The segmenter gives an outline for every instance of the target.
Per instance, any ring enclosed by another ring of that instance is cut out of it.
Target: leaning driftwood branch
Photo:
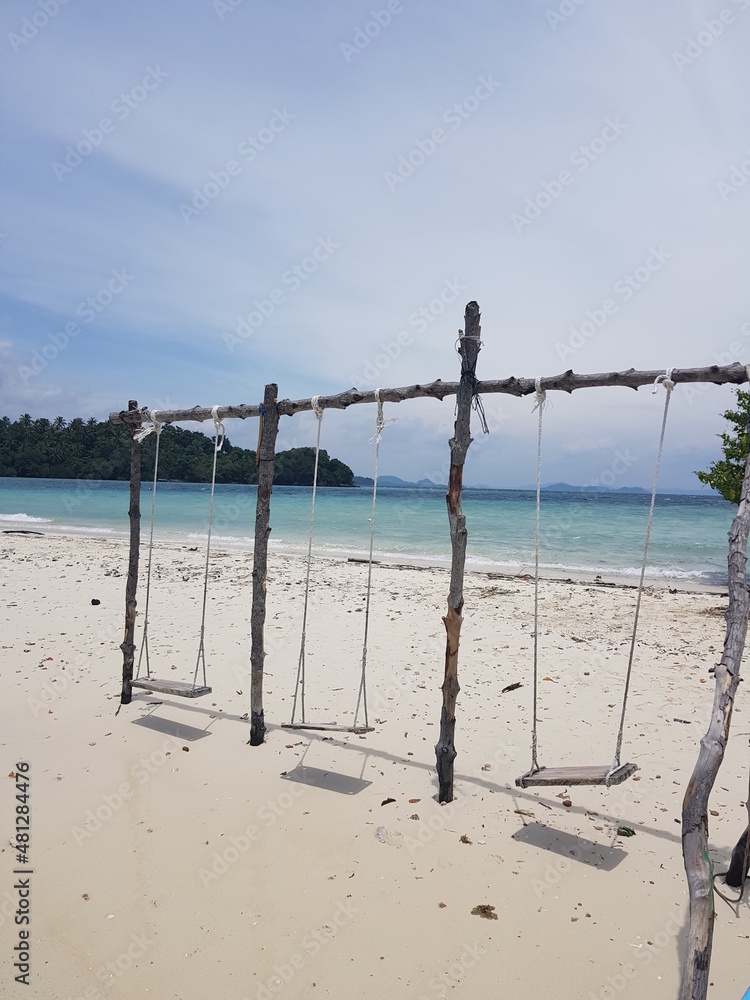
[[[564,391],[570,393],[577,389],[616,386],[635,389],[653,383],[656,378],[664,374],[664,370],[638,371],[631,369],[625,371],[593,374],[577,374],[570,370],[562,374],[541,378],[541,388],[547,391]],[[727,366],[712,366],[697,368],[673,369],[672,380],[676,383],[744,384],[749,379],[744,365],[735,363]],[[458,395],[460,382],[445,382],[438,380],[428,383],[380,390],[381,401],[397,403],[414,398],[440,398]],[[476,387],[480,394],[507,394],[521,397],[535,393],[535,378],[517,378],[512,376],[506,379],[479,381]],[[319,406],[324,409],[343,409],[356,404],[377,402],[374,390],[361,391],[353,388],[338,394],[319,397]],[[213,420],[212,408],[196,406],[189,409],[157,410],[158,420],[164,423]],[[259,416],[258,405],[240,404],[218,408],[218,419],[237,418],[244,419]],[[134,413],[123,411],[110,414],[109,420],[114,423],[140,423],[152,420],[151,411],[144,407]],[[282,400],[277,403],[278,414],[290,416],[300,412],[312,410],[312,399]]]
[[[746,463],[740,503],[729,533],[728,585],[729,599],[723,656],[715,671],[715,691],[710,724],[700,746],[699,756],[686,790],[683,805],[682,828],[683,855],[689,888],[690,908],[688,943],[679,998],[683,1000],[705,1000],[708,988],[714,921],[713,867],[708,851],[708,800],[723,758],[728,739],[733,705],[740,677],[740,667],[747,632],[749,603],[746,576],[747,544],[750,527],[750,455]]]
[[[449,442],[451,457],[447,502],[452,550],[451,572],[447,614],[443,619],[446,631],[446,646],[439,739],[435,747],[437,772],[439,781],[439,801],[448,803],[453,800],[454,761],[456,756],[454,741],[456,700],[460,689],[458,678],[458,655],[463,603],[463,587],[467,540],[466,520],[461,508],[462,476],[466,455],[471,443],[470,423],[472,403],[475,393],[477,360],[481,345],[480,311],[476,301],[466,305],[464,334],[460,339],[459,351],[462,362],[461,380],[458,394],[454,436]]]

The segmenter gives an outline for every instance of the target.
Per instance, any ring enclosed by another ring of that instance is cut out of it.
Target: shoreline
[[[554,568],[540,566],[539,581],[569,584],[579,586],[615,587],[622,589],[637,589],[639,576],[606,569],[585,571],[578,568]],[[125,530],[81,528],[45,526],[44,531],[31,527],[1,527],[7,524],[16,524],[5,520],[0,514],[0,535],[5,537],[22,536],[60,538],[72,540],[83,538],[106,540],[128,546],[128,534]],[[647,567],[643,588],[681,593],[713,593],[719,595],[726,594],[727,583],[706,583],[682,576],[650,575]],[[533,580],[533,562],[523,566],[484,560],[479,564],[467,554],[465,575],[510,580]],[[378,552],[376,548],[373,552],[373,564],[396,569],[433,570],[450,573],[450,556],[442,559]],[[161,532],[154,537],[154,548],[200,550],[205,545],[206,535],[195,537]],[[354,548],[338,552],[313,546],[313,561],[318,562],[328,560],[334,563],[368,563],[368,552]],[[227,536],[212,536],[212,557],[223,552],[253,552],[253,541],[248,535],[230,540]],[[269,542],[269,560],[278,555],[306,560],[307,554],[306,545],[275,542],[272,536]],[[141,562],[148,545],[148,537],[141,526]]]

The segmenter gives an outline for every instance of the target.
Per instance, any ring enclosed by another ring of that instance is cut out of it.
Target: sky
[[[0,162],[0,410],[9,416],[105,418],[132,399],[152,408],[260,402],[265,383],[276,382],[282,399],[459,377],[456,343],[467,301],[477,300],[482,313],[481,379],[750,362],[750,309],[747,274],[750,197],[749,0],[652,3],[645,0],[400,0],[261,3],[257,0],[132,0],[123,6],[80,0],[7,0],[0,12],[3,156]],[[544,416],[542,482],[650,487],[665,393],[647,388],[554,393]],[[491,434],[474,423],[464,482],[513,488],[536,481],[536,422],[532,399],[497,395],[484,398]],[[446,480],[455,400],[387,405],[379,471],[408,479]],[[677,387],[671,403],[660,484],[682,488],[699,486],[693,473],[718,457],[722,414],[735,400],[731,387]],[[325,412],[320,444],[362,476],[372,474],[375,406]],[[282,417],[279,448],[315,444],[314,416]],[[255,447],[258,425],[236,421],[226,428],[232,443]]]

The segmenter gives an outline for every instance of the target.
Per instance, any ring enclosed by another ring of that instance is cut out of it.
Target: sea
[[[642,560],[650,497],[647,493],[542,492],[540,524],[540,571],[546,576],[637,581]],[[119,538],[128,534],[129,483],[87,480],[0,478],[0,529]],[[716,495],[658,495],[656,501],[647,563],[647,579],[714,587],[726,585],[728,533],[736,508]],[[534,571],[535,491],[464,488],[462,502],[468,530],[467,569],[524,574]],[[449,567],[451,550],[445,495],[442,489],[378,487],[375,513],[374,558],[382,561]],[[370,487],[317,489],[312,550],[315,555],[344,558],[366,558],[369,551],[372,508]],[[206,543],[210,497],[210,485],[159,482],[154,503],[154,538],[158,541],[195,546]],[[243,485],[216,485],[213,511],[212,547],[252,548],[257,488]],[[309,539],[312,491],[309,487],[274,486],[271,505],[270,551],[306,553]],[[152,509],[152,485],[147,483],[141,492],[142,540],[147,543]]]

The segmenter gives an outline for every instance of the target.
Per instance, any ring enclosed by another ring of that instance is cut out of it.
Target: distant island
[[[52,421],[45,418],[33,419],[27,413],[14,422],[7,416],[0,418],[0,477],[117,480],[130,480],[129,438],[126,428],[92,418],[85,422],[78,417],[67,423],[61,416]],[[166,425],[161,433],[158,475],[160,479],[175,482],[203,483],[211,480],[214,446],[213,439],[202,432]],[[226,438],[217,462],[216,482],[224,484],[257,484],[256,451],[235,446]],[[300,447],[276,453],[274,485],[312,486],[316,450],[311,447]],[[355,485],[352,469],[322,449],[319,455],[318,482],[320,486],[351,487]],[[150,434],[142,444],[141,481],[153,479],[155,436]]]
[[[388,488],[403,488],[422,489],[426,488],[433,489],[447,489],[447,485],[436,483],[426,478],[415,482],[407,481],[395,476],[382,475],[378,477],[378,485]],[[369,477],[357,476],[353,476],[354,486],[365,487],[372,487],[374,483],[373,479]]]

